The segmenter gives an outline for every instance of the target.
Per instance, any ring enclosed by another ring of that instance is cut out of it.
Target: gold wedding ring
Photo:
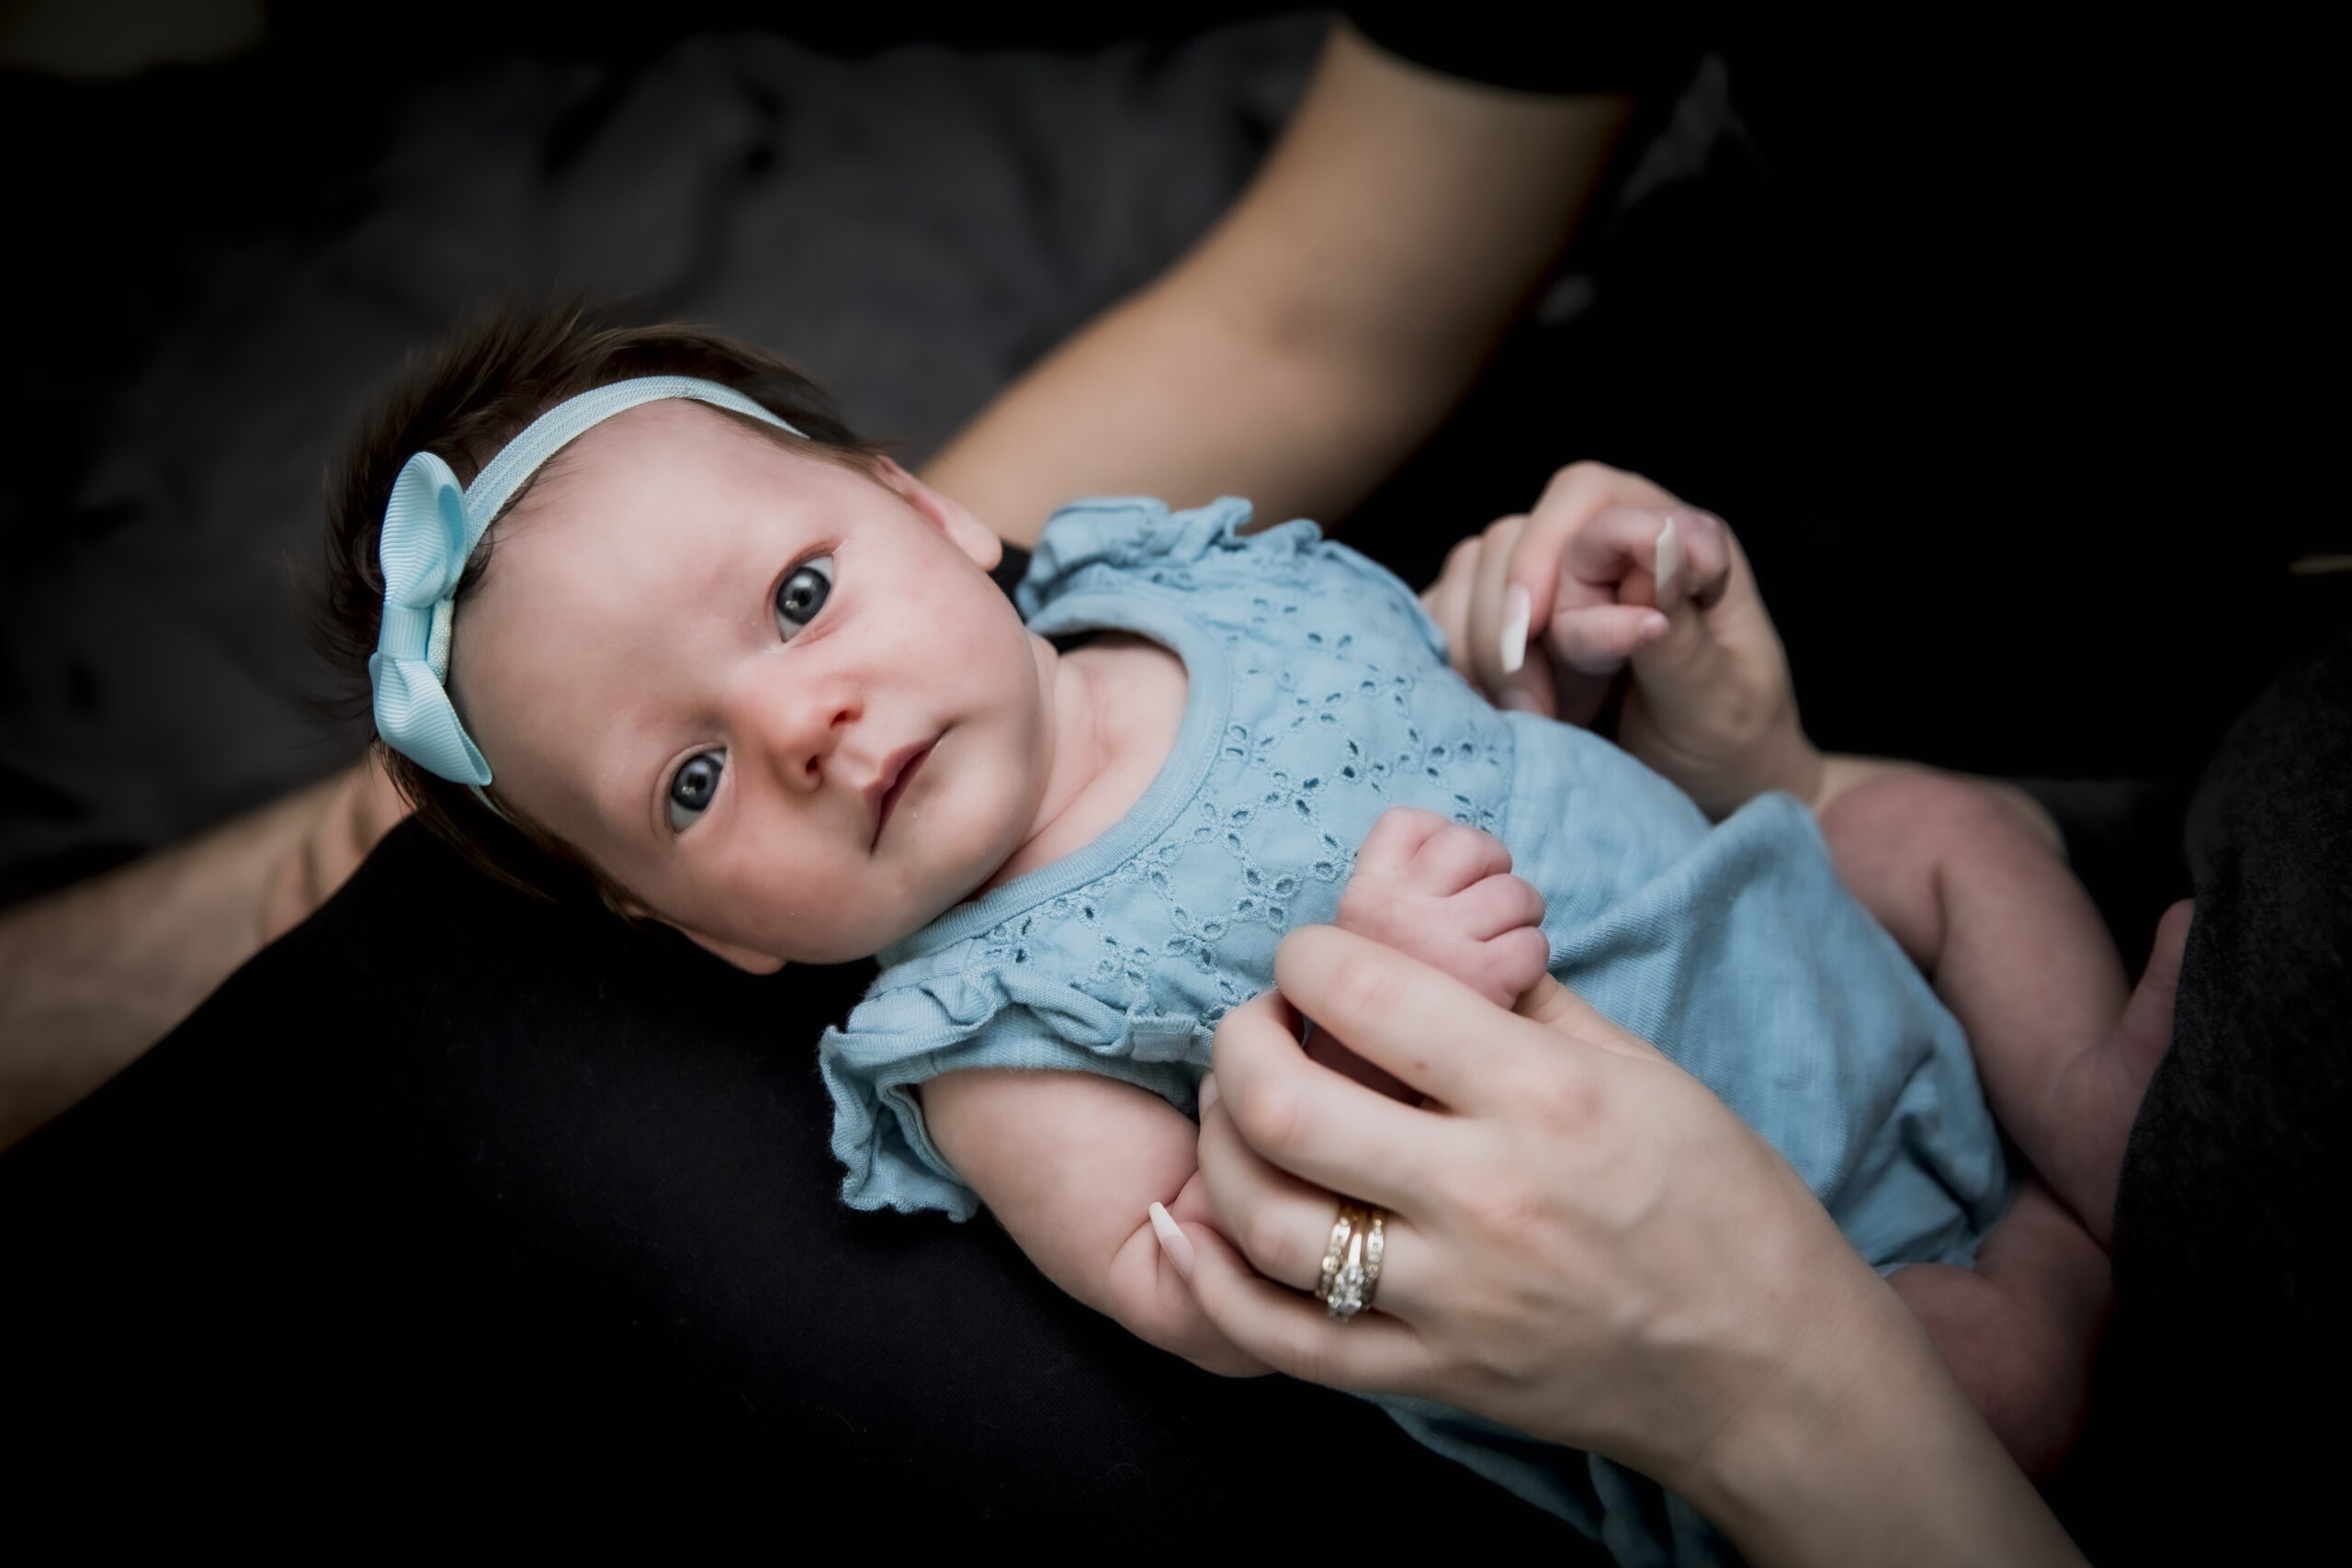
[[[1370,1306],[1378,1283],[1385,1247],[1385,1211],[1345,1199],[1340,1202],[1329,1239],[1315,1295],[1326,1304],[1329,1317],[1345,1322]]]

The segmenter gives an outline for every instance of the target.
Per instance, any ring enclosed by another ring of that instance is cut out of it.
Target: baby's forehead
[[[631,557],[652,547],[708,558],[760,538],[775,538],[820,515],[843,516],[842,505],[888,489],[846,465],[812,455],[765,426],[685,400],[671,400],[628,411],[584,433],[551,458],[492,527],[491,579],[497,577],[496,557],[585,550],[597,555]]]
[[[756,476],[772,483],[836,467],[806,454],[784,433],[758,422],[690,400],[668,399],[647,403],[601,422],[570,443],[549,459],[514,512],[517,515],[544,491],[560,491],[583,482],[610,483],[641,474],[655,474],[670,485]]]

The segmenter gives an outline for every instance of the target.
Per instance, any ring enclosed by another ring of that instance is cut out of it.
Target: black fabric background
[[[2352,635],[2287,672],[2235,726],[2198,795],[2188,833],[2199,902],[2185,956],[2172,1048],[2152,1082],[2128,1150],[2114,1232],[2118,1311],[2101,1364],[2093,1427],[2063,1496],[2102,1562],[2317,1561],[2335,1529],[2327,1502],[2346,1451],[2336,1416],[2352,1392],[2352,1348],[2344,1332],[2352,1300],[2342,1256],[2348,1180],[2345,1129],[2352,1117]]]
[[[1046,1284],[993,1223],[855,1213],[841,1205],[814,1038],[855,999],[870,966],[751,978],[675,939],[628,931],[605,916],[495,891],[414,827],[403,827],[321,914],[245,968],[188,1022],[91,1100],[0,1162],[0,1230],[10,1255],[0,1330],[12,1348],[10,1420],[42,1439],[11,1484],[102,1479],[136,1489],[209,1489],[258,1468],[274,1492],[362,1510],[393,1505],[422,1522],[493,1492],[500,1518],[600,1492],[597,1508],[642,1525],[695,1495],[683,1534],[764,1518],[787,1541],[814,1516],[904,1545],[933,1532],[1072,1549],[1143,1529],[1142,1555],[1245,1530],[1252,1550],[1310,1546],[1329,1526],[1322,1499],[1376,1488],[1385,1541],[1437,1540],[1474,1516],[1482,1542],[1577,1557],[1566,1529],[1417,1446],[1370,1404],[1283,1380],[1220,1381],[1142,1345]],[[453,1491],[412,1491],[417,1466],[450,1476]],[[233,1494],[218,1504],[236,1516],[261,1504]]]

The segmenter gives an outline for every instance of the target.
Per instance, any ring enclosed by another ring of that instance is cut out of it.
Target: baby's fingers
[[[1704,611],[1719,601],[1727,587],[1732,565],[1725,526],[1711,513],[1687,508],[1667,513],[1651,546],[1656,604],[1671,615],[1688,601]]]
[[[1454,825],[1437,813],[1415,807],[1398,807],[1388,809],[1378,818],[1357,852],[1353,879],[1374,878],[1405,872],[1431,840],[1446,833]]]
[[[1705,610],[1720,600],[1729,581],[1732,560],[1726,531],[1719,520],[1705,513],[1679,508],[1662,512],[1620,507],[1604,512],[1571,544],[1547,637],[1547,647],[1563,665],[1588,675],[1611,675],[1635,655],[1664,641],[1685,605]]]
[[[1547,636],[1547,647],[1561,662],[1584,674],[1599,676],[1615,673],[1635,654],[1662,639],[1671,626],[1667,615],[1645,605],[1605,604],[1562,609],[1554,615]]]
[[[1466,938],[1483,942],[1517,929],[1539,927],[1546,909],[1542,895],[1525,879],[1505,873],[1490,875],[1445,900],[1446,916]]]
[[[1443,897],[1472,887],[1491,877],[1510,873],[1512,863],[1508,848],[1496,838],[1475,828],[1441,819],[1441,828],[1420,839],[1408,869],[1409,877],[1416,888]]]

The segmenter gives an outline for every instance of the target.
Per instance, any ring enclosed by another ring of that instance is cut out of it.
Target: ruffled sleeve
[[[1251,521],[1252,510],[1248,501],[1227,496],[1202,508],[1174,513],[1161,501],[1142,497],[1084,499],[1061,508],[1048,521],[1015,600],[1024,617],[1033,616],[1055,599],[1135,575],[1178,574],[1220,553],[1246,551],[1253,543],[1238,532]]]
[[[1206,1032],[1193,1020],[1139,1018],[1044,975],[1015,966],[964,964],[951,949],[941,963],[919,963],[886,973],[842,1029],[828,1029],[820,1045],[820,1067],[835,1106],[832,1150],[845,1168],[842,1196],[854,1209],[942,1210],[959,1221],[978,1212],[978,1199],[933,1145],[914,1089],[944,1073],[979,1067],[1083,1071],[1122,1079],[1158,1095],[1189,1115],[1196,1103],[1197,1058],[1205,1060]]]
[[[1254,515],[1248,501],[1229,496],[1195,510],[1175,511],[1151,498],[1101,498],[1072,502],[1049,518],[1015,600],[1023,619],[1035,619],[1057,601],[1096,593],[1120,594],[1140,584],[1179,592],[1240,584],[1261,584],[1300,573],[1308,557],[1348,572],[1363,592],[1354,611],[1385,610],[1397,617],[1440,665],[1448,659],[1445,638],[1410,588],[1384,568],[1323,535],[1317,524],[1300,519],[1244,535]]]

